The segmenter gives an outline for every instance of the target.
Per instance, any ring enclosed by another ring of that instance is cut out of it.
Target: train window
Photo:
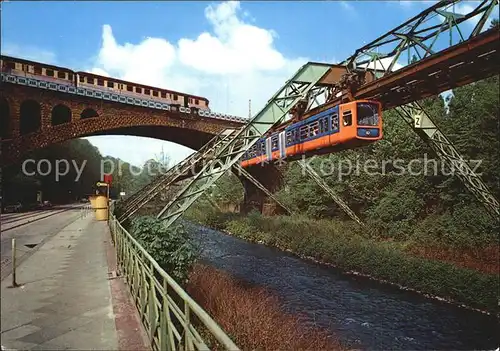
[[[94,84],[94,78],[88,77],[86,77],[87,81],[87,83],[92,84]]]
[[[42,73],[42,67],[38,65],[35,65],[34,68],[34,74],[39,75],[43,74]]]
[[[277,138],[273,138],[272,140],[272,144],[271,147],[273,150],[277,148],[278,148],[278,140]]]
[[[158,91],[153,91],[152,94],[154,97],[158,97]]]
[[[97,85],[102,86],[104,86],[104,80],[100,78],[98,78],[97,81]]]
[[[80,75],[79,78],[79,80],[80,82],[84,82],[84,78],[86,77]]]
[[[53,77],[54,75],[54,71],[50,69],[46,69],[46,75],[50,77]]]
[[[178,100],[178,95],[174,94],[173,99],[174,100]]]
[[[304,125],[300,127],[300,132],[299,130],[300,139],[303,140],[307,138],[308,136],[308,125]]]
[[[9,69],[15,69],[15,62],[6,62],[6,67]]]
[[[114,88],[114,82],[110,81],[107,81],[107,87],[110,88]]]
[[[167,97],[167,93],[162,91],[161,93],[160,91],[161,98],[166,98]]]
[[[195,99],[195,104],[198,105],[199,105],[199,99]]]
[[[73,73],[68,73],[68,78],[69,80],[73,80]]]
[[[57,73],[57,77],[63,79],[67,78],[66,77],[66,73],[64,72],[58,71]]]
[[[344,126],[348,126],[352,125],[352,113],[349,109],[349,111],[344,111],[343,114],[343,124]]]
[[[338,130],[339,124],[339,118],[337,113],[336,113],[331,116],[332,124],[332,129],[333,131]]]
[[[319,121],[314,121],[314,122],[310,124],[310,128],[309,131],[310,131],[309,135],[310,137],[315,136],[318,134],[319,134]]]
[[[328,131],[329,130],[328,125],[328,121],[327,117],[325,117],[320,120],[320,133],[323,133]]]
[[[142,93],[142,91],[143,91],[141,87],[136,87],[135,90],[136,93]]]
[[[119,83],[118,86],[118,88],[119,90],[123,90],[123,84]]]
[[[357,124],[361,126],[378,126],[378,105],[373,103],[357,103]]]
[[[149,95],[151,94],[150,89],[144,89],[144,94]]]
[[[127,87],[127,91],[132,92],[133,91],[133,87],[129,85]]]

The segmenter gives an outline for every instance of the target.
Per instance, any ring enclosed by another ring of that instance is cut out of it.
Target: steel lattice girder
[[[190,173],[194,173],[197,161],[209,155],[211,147],[227,141],[237,133],[237,129],[226,129],[217,135],[197,152],[192,154],[178,164],[171,168],[163,175],[162,175],[135,193],[131,199],[124,203],[124,211],[119,220],[121,222],[130,217],[162,191],[170,186],[184,177],[188,177]]]
[[[378,77],[382,77],[392,72],[399,59],[406,55],[406,64],[413,63],[477,35],[483,30],[487,20],[494,8],[498,4],[498,0],[483,0],[476,6],[464,6],[459,13],[454,12],[454,6],[465,3],[465,0],[443,0],[427,9],[404,23],[359,49],[350,57],[342,63],[351,71],[373,69],[382,70]],[[474,23],[480,15],[479,20],[472,31],[468,36],[464,36],[459,25],[465,22]],[[446,32],[450,35],[448,41],[440,41],[440,35]],[[454,28],[458,34],[453,37]],[[439,44],[441,47],[436,48]]]
[[[257,140],[273,127],[283,122],[293,107],[300,101],[308,97],[308,93],[316,84],[330,69],[330,65],[319,63],[307,63],[299,69],[292,79],[287,82],[268,102],[264,108],[246,125],[240,130],[234,138],[224,145],[217,145],[211,148],[213,157],[201,159],[198,163],[204,163],[201,170],[159,213],[157,217],[165,220],[165,225],[169,226],[190,207],[192,203],[217,181],[224,173],[230,169]]]
[[[273,194],[263,185],[249,173],[239,164],[237,163],[233,166],[233,170],[237,173],[243,176],[251,182],[259,189],[270,198],[275,202],[289,214],[293,214],[293,212],[285,205]]]
[[[206,144],[198,152],[191,155],[172,168],[168,170],[166,174],[156,178],[155,180],[148,184],[133,195],[123,206],[123,213],[120,218],[120,223],[130,217],[162,191],[182,179],[190,176],[190,173],[194,173],[195,159],[204,156],[204,152],[208,150],[210,145],[214,145],[219,141],[223,142],[227,140],[237,131],[233,129],[226,129]],[[273,200],[286,211],[291,214],[293,212],[282,203],[262,184],[238,164],[234,164],[233,168],[235,171],[246,178]]]
[[[457,171],[457,174],[466,186],[486,208],[491,214],[497,218],[500,214],[499,204],[479,175],[475,174],[468,164],[460,154],[449,139],[442,133],[422,106],[419,103],[415,102],[396,108],[396,110],[399,114],[417,133],[450,168]]]
[[[364,227],[364,224],[354,212],[350,208],[331,188],[316,172],[305,160],[299,160],[298,163],[307,174],[323,189],[348,216],[360,225]]]
[[[427,97],[436,95],[444,91],[471,83],[478,80],[483,79],[498,73],[500,68],[500,53],[498,49],[498,41],[500,37],[498,29],[491,29],[458,45],[446,49],[439,53],[417,63],[403,68],[385,77],[364,85],[355,91],[354,95],[355,99],[373,99],[382,103],[384,109],[395,107]]]

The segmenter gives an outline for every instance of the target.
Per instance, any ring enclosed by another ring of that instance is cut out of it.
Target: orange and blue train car
[[[334,106],[288,126],[283,130],[272,133],[258,140],[243,156],[241,164],[244,167],[260,164],[280,159],[294,160],[304,156],[334,152],[339,150],[360,147],[374,142],[382,138],[382,110],[380,102],[365,100],[356,101]]]

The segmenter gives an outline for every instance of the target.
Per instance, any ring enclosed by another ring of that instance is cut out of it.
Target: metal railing
[[[209,350],[215,347],[227,350],[240,350],[216,322],[197,304],[173,278],[169,276],[138,242],[125,230],[112,213],[112,207],[110,205],[109,224],[116,251],[119,274],[124,277],[140,315],[141,321],[148,335],[153,350]]]

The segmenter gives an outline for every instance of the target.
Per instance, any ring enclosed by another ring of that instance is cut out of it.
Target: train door
[[[339,123],[340,130],[339,137],[339,142],[345,142],[356,138],[356,127],[355,120],[356,102],[352,103],[349,103],[341,105],[339,110],[340,114]]]
[[[272,159],[272,142],[271,137],[268,137],[266,140],[265,148],[266,150],[266,159],[267,161],[271,161]]]
[[[279,155],[280,159],[284,159],[286,156],[286,140],[285,131],[283,131],[279,133],[278,148],[279,146]]]

